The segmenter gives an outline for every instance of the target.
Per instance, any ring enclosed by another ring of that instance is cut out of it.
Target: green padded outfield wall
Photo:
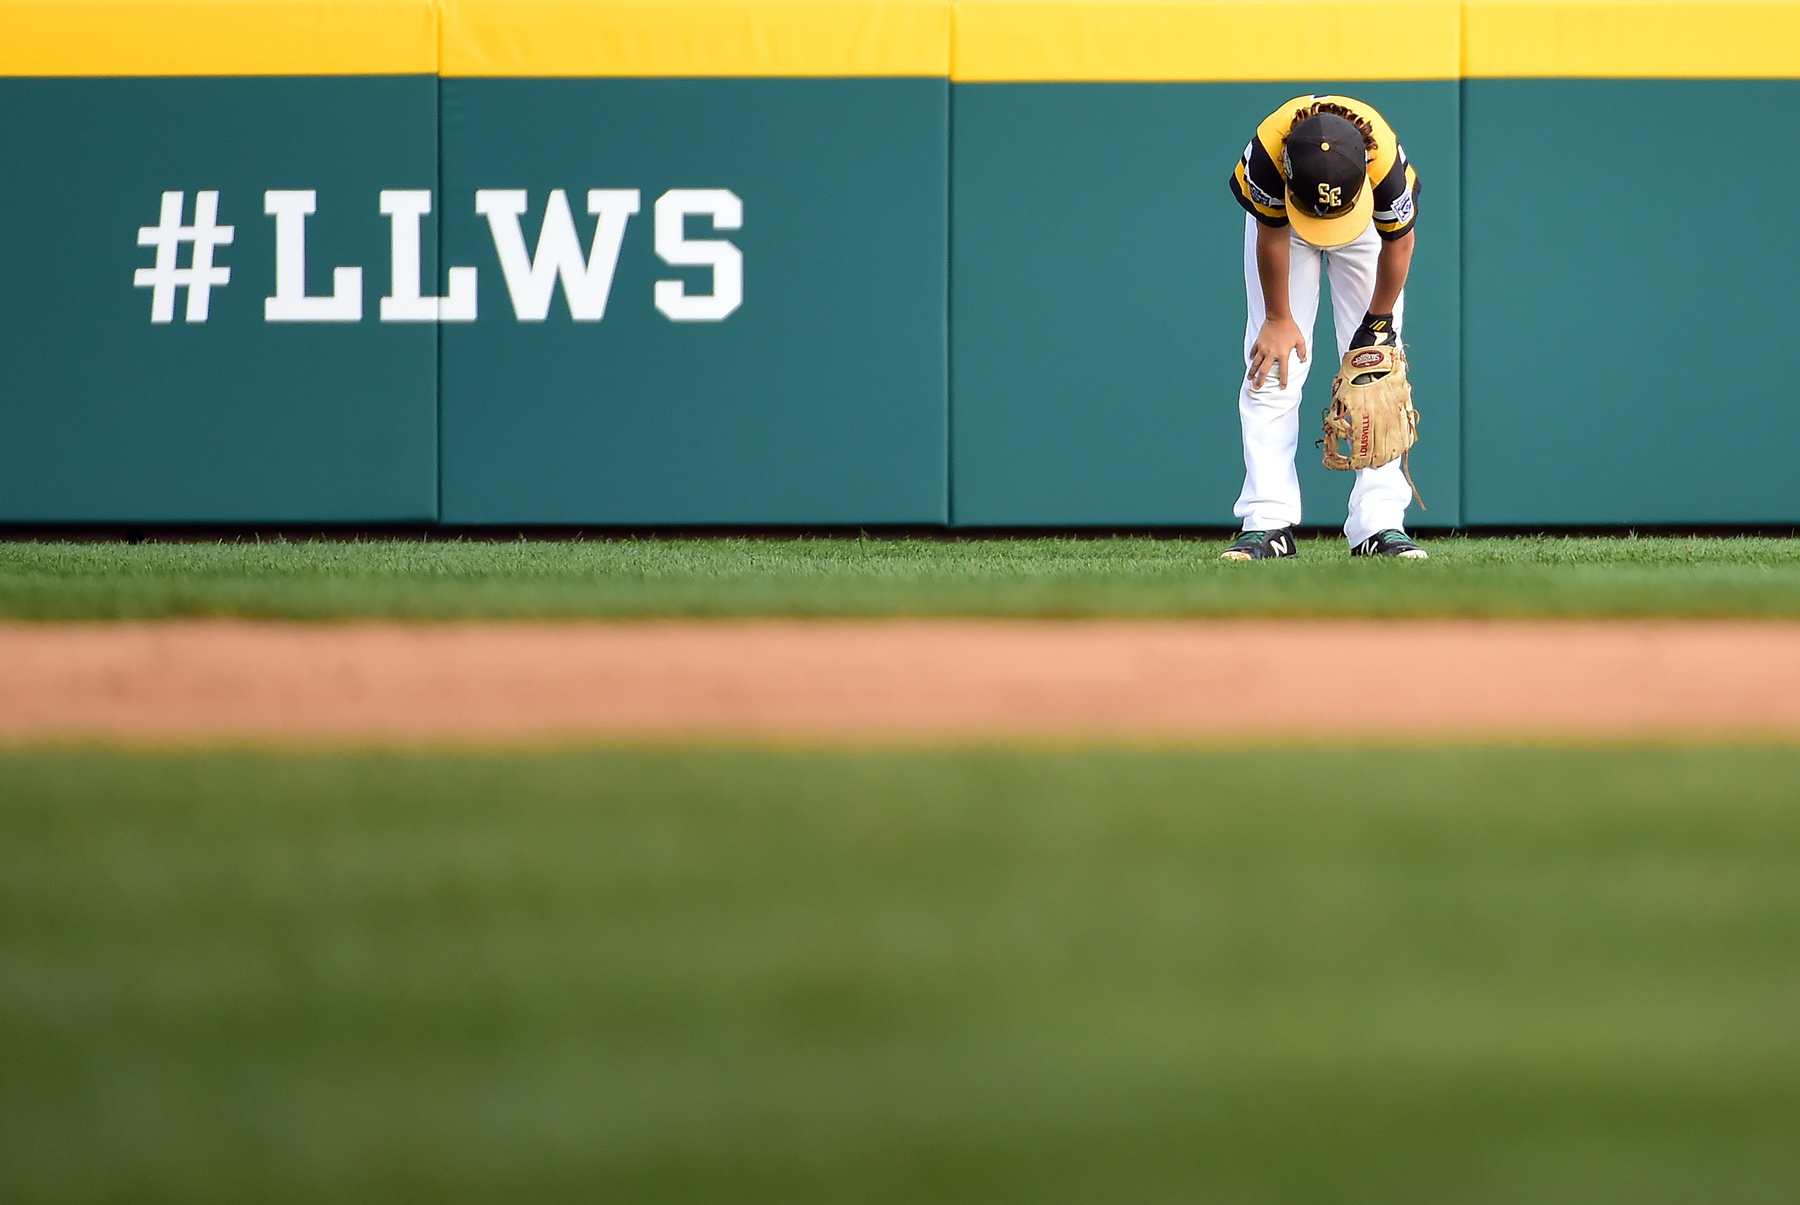
[[[1568,4],[1550,13],[1492,3],[1471,8],[1464,101],[1466,522],[1487,525],[1656,524],[1785,524],[1800,522],[1800,383],[1792,353],[1800,226],[1779,216],[1784,199],[1800,193],[1800,158],[1793,153],[1800,109],[1800,10],[1790,4]]]
[[[389,272],[390,220],[380,212],[381,191],[436,188],[435,22],[430,4],[421,2],[215,7],[202,25],[189,4],[7,5],[0,57],[0,286],[0,520],[15,522],[351,522],[432,520],[436,507],[436,324],[380,321]],[[337,267],[361,269],[335,310],[277,302],[277,225],[303,232],[304,258],[292,257],[287,294],[331,295]],[[190,285],[196,246],[215,269]],[[435,235],[424,229],[423,269],[435,266]]]
[[[1750,191],[1769,208],[1795,186],[1785,149],[1800,91],[1800,3],[1787,0],[356,0],[0,0],[0,523],[933,524],[1020,526],[1226,524],[1241,472],[1234,402],[1242,332],[1241,219],[1222,182],[1256,120],[1288,95],[1333,88],[1371,100],[1394,124],[1424,179],[1408,327],[1424,427],[1413,467],[1429,506],[1413,526],[1800,523],[1800,407],[1784,350],[1797,234],[1711,196]],[[1308,522],[1336,525],[1350,478],[1324,472],[1301,445]],[[1727,386],[1697,389],[1674,349],[1722,361]],[[1324,400],[1325,372],[1314,372],[1303,432]]]
[[[1431,509],[1408,515],[1414,525],[1457,523],[1459,489],[1459,139],[1456,5],[1352,3],[972,4],[960,9],[953,106],[953,519],[964,526],[1227,524],[1244,475],[1237,407],[1245,324],[1244,217],[1225,181],[1261,119],[1299,93],[1341,91],[1370,101],[1391,121],[1422,177],[1418,246],[1407,296],[1407,323],[1423,436],[1412,469]],[[1311,444],[1329,390],[1330,368],[1309,378],[1299,459],[1307,522],[1341,524],[1352,478],[1323,469]],[[1382,56],[1369,56],[1361,33],[1372,23],[1401,29]],[[1324,365],[1336,366],[1329,309],[1322,304],[1315,336]]]
[[[1231,509],[1244,477],[1237,406],[1245,323],[1243,213],[1226,190],[1226,178],[1262,117],[1309,86],[1282,84],[1007,83],[955,85],[953,327],[954,516],[964,525],[1234,524]],[[1421,176],[1419,244],[1407,293],[1407,325],[1423,436],[1412,470],[1430,509],[1408,515],[1414,525],[1456,523],[1459,466],[1457,86],[1454,82],[1351,83],[1321,88],[1366,98],[1393,123]],[[1323,304],[1314,337],[1327,368],[1310,375],[1302,418],[1301,475],[1307,522],[1341,524],[1352,476],[1325,471],[1311,446],[1336,360],[1330,315]]]
[[[738,6],[743,25],[720,25],[717,5],[463,6],[447,13],[443,119],[446,263],[478,269],[480,320],[442,327],[442,517],[451,524],[943,524],[947,519],[947,382],[948,8],[928,5]],[[547,211],[554,229],[574,228],[589,256],[587,290],[527,288],[525,247],[542,272]],[[511,269],[499,259],[504,239],[517,241]],[[685,237],[703,249],[683,255],[668,245]],[[616,252],[609,285],[592,286]]]
[[[541,321],[518,321],[487,221],[465,204],[446,221],[446,262],[479,267],[481,321],[443,327],[443,518],[449,523],[940,523],[946,520],[946,82],[940,79],[448,79],[443,83],[445,196],[462,200],[499,185],[527,192],[526,242],[535,243],[552,189],[562,188],[574,209],[592,186],[635,191],[640,211],[627,217],[603,318],[577,321],[560,290]],[[741,227],[723,231],[705,214],[661,220],[695,239],[728,240],[742,258],[742,303],[722,318],[674,321],[653,303],[657,280],[679,280],[695,296],[715,293],[712,268],[672,267],[656,254],[657,199],[677,188],[723,190],[741,203]],[[585,244],[596,223],[583,213]]]

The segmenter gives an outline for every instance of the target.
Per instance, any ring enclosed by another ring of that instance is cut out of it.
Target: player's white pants
[[[1300,424],[1301,395],[1312,361],[1319,356],[1312,334],[1320,298],[1321,264],[1329,273],[1338,353],[1322,370],[1334,374],[1368,308],[1373,292],[1381,240],[1372,223],[1360,238],[1338,249],[1322,250],[1291,234],[1289,299],[1292,316],[1307,341],[1308,361],[1290,358],[1285,387],[1272,365],[1259,388],[1244,379],[1239,404],[1246,471],[1245,484],[1234,508],[1245,530],[1265,530],[1298,524],[1302,516],[1301,494],[1295,463]],[[1357,470],[1344,531],[1352,547],[1383,529],[1403,529],[1404,514],[1412,494],[1399,459],[1380,468]],[[1245,270],[1248,316],[1244,347],[1246,371],[1252,348],[1264,322],[1265,311],[1256,259],[1257,222],[1245,215]],[[1403,331],[1404,294],[1395,304],[1395,326]]]

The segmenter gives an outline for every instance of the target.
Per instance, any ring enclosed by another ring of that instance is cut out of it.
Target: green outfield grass
[[[1800,540],[1769,538],[1447,538],[1431,540],[1429,564],[1350,560],[1340,539],[1310,539],[1295,562],[1244,565],[1218,562],[1219,540],[1121,538],[915,539],[708,539],[482,542],[0,543],[0,617],[55,619],[206,615],[417,618],[694,615],[1459,615],[1476,616],[1687,615],[1800,616]]]
[[[490,756],[16,753],[0,757],[0,1200],[42,1203],[599,1202],[970,1205],[1207,1202],[1553,1205],[1787,1202],[1800,1168],[1800,749],[1398,751],[797,753],[685,750]]]

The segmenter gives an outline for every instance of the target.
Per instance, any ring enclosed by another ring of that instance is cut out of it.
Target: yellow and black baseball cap
[[[1286,212],[1295,232],[1308,243],[1325,249],[1346,245],[1362,235],[1372,221],[1373,199],[1367,176],[1367,157],[1362,135],[1352,123],[1337,114],[1320,113],[1296,123],[1288,135],[1283,154],[1283,171],[1287,181]]]

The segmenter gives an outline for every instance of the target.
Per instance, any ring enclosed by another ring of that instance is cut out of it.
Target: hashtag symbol
[[[211,288],[228,284],[231,268],[212,264],[215,248],[233,243],[234,226],[217,226],[218,191],[197,191],[193,226],[181,224],[186,194],[182,191],[166,191],[162,194],[159,226],[138,228],[138,245],[156,248],[155,266],[136,269],[133,285],[152,289],[151,321],[156,324],[173,322],[176,289],[187,288],[185,322],[200,323],[207,321]],[[191,264],[185,268],[178,266],[179,249],[182,243],[192,243]]]

